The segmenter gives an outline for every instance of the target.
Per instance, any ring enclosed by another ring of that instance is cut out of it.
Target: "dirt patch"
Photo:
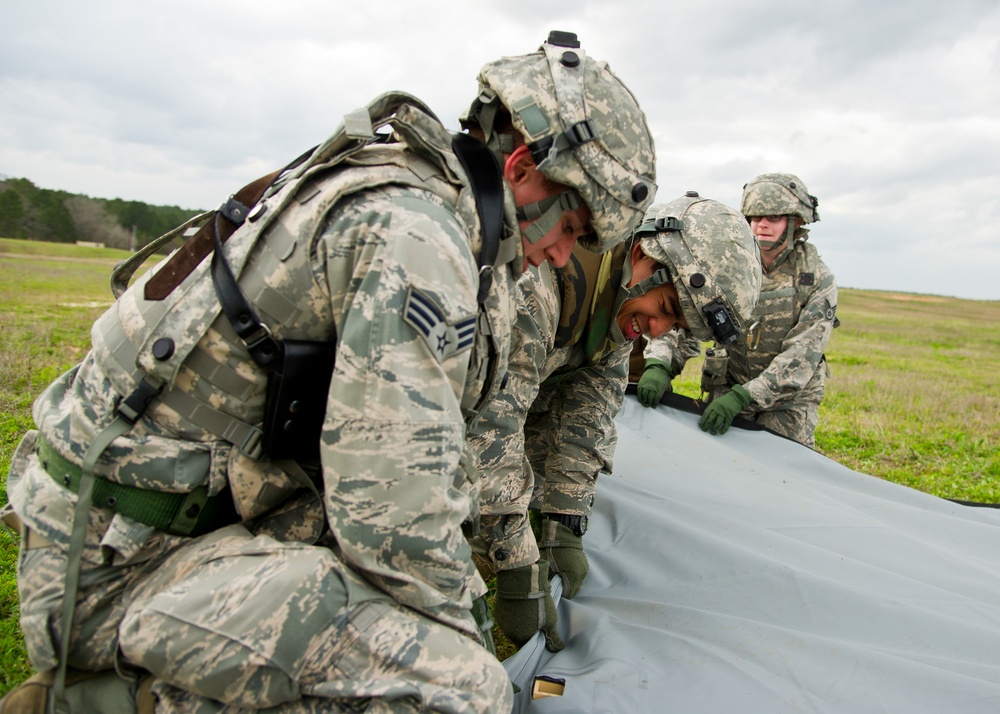
[[[113,266],[118,262],[112,258],[75,257],[71,256],[48,255],[36,254],[13,253],[0,251],[0,258],[5,258],[67,262],[97,264],[107,264]]]
[[[940,303],[949,300],[948,298],[937,296],[910,294],[905,294],[892,293],[884,295],[885,298],[900,301],[904,301],[928,303]]]

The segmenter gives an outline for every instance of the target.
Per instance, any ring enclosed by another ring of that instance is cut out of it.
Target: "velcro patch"
[[[805,286],[811,286],[815,284],[815,276],[813,272],[806,273],[804,272],[799,274],[799,284]]]
[[[443,312],[436,302],[429,295],[418,289],[411,286],[408,291],[404,313],[404,320],[417,330],[428,346],[431,352],[439,362],[470,348],[473,343],[477,318],[475,314],[452,323],[448,323]]]

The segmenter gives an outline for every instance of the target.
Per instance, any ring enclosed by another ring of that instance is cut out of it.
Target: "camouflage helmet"
[[[796,175],[780,173],[770,173],[757,176],[744,186],[742,200],[742,212],[745,217],[760,216],[777,216],[781,215],[796,216],[802,220],[803,225],[819,221],[818,207],[818,198],[809,194],[804,183]]]
[[[762,278],[759,248],[743,215],[716,201],[700,197],[697,192],[690,191],[683,196],[665,204],[654,205],[647,211],[643,222],[634,234],[644,253],[663,265],[666,273],[660,280],[673,283],[686,321],[695,338],[727,345],[739,338],[758,301]]]
[[[497,152],[509,153],[514,149],[493,125],[501,104],[509,112],[515,129],[523,136],[539,171],[551,180],[575,189],[529,207],[521,219],[537,221],[525,235],[533,243],[554,227],[563,210],[576,208],[581,200],[590,208],[595,234],[579,240],[591,251],[604,252],[627,239],[655,195],[655,148],[646,118],[631,92],[606,65],[585,55],[574,33],[553,32],[536,53],[499,59],[485,65],[479,73],[480,94],[464,117],[463,123],[475,123],[483,129],[488,145]]]

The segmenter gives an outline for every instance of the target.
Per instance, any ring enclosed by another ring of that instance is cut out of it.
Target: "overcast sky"
[[[552,29],[575,31],[590,56],[607,61],[637,96],[653,128],[657,152],[658,201],[668,201],[691,189],[738,208],[743,184],[762,172],[796,173],[819,199],[821,219],[810,235],[842,286],[1000,300],[1000,0],[836,0],[730,0],[679,2],[664,0],[515,0],[508,2],[393,0],[366,3],[311,0],[170,0],[166,2],[35,0],[5,4],[0,31],[0,176],[28,178],[42,188],[191,208],[212,208],[241,185],[284,164],[331,133],[343,115],[389,88],[404,90],[424,100],[450,128],[475,95],[477,69],[491,58],[534,51]]]

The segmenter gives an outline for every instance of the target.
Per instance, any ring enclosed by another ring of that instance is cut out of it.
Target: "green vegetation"
[[[817,434],[817,450],[852,468],[947,498],[1000,503],[1000,349],[1000,303],[883,292],[842,290],[838,311],[844,325],[835,331],[828,353],[831,374]],[[31,427],[30,403],[55,377],[81,359],[89,346],[89,326],[113,302],[108,280],[113,266],[129,254],[124,251],[0,238],[0,446],[0,504],[6,503],[6,477],[12,453],[22,434]],[[0,696],[30,673],[17,625],[17,601],[15,579],[16,539],[0,528]],[[674,383],[676,391],[697,397],[701,360],[695,360]],[[511,646],[498,637],[502,657],[511,652]]]
[[[33,400],[55,377],[81,359],[88,348],[90,324],[113,302],[108,280],[114,264],[127,256],[128,252],[54,243],[0,239],[0,383],[0,498],[0,503],[6,504],[6,475],[14,449],[24,432],[32,427],[30,408]],[[18,540],[6,529],[0,528],[0,695],[30,674],[18,628],[15,566]]]
[[[143,246],[200,212],[173,206],[153,206],[141,202],[118,199],[103,199],[36,187],[28,178],[0,180],[0,236],[25,239],[66,243],[82,241],[104,244],[109,247],[127,249],[131,247],[133,227],[135,231],[136,249]]]
[[[816,435],[816,448],[821,453],[853,469],[945,498],[1000,504],[1000,381],[996,377],[1000,363],[1000,302],[874,291],[840,290],[838,312],[843,324],[834,331],[827,353],[830,375]],[[677,392],[698,397],[701,359],[690,363],[674,385]]]

